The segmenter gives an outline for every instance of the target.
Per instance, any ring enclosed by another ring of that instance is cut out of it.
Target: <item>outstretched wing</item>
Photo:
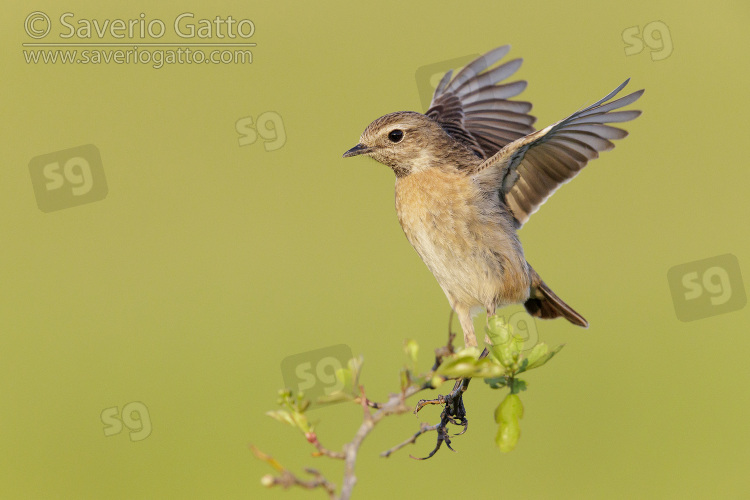
[[[470,63],[451,80],[452,70],[446,73],[437,87],[429,109],[425,114],[439,123],[447,133],[470,148],[479,156],[484,159],[488,158],[508,144],[533,132],[534,117],[528,114],[532,106],[529,102],[507,100],[523,92],[527,85],[526,81],[498,84],[515,73],[522,63],[522,59],[515,59],[494,68],[488,69],[503,58],[510,51],[510,46],[506,45],[493,50]]]
[[[642,113],[637,110],[613,111],[635,102],[645,91],[640,90],[619,99],[608,102],[626,86],[628,79],[605,97],[597,102],[546,128],[512,143],[478,166],[475,172],[500,169],[500,193],[518,222],[519,227],[563,184],[572,179],[589,161],[599,157],[597,153],[615,148],[611,140],[624,138],[628,135],[627,131],[605,124],[633,120]]]

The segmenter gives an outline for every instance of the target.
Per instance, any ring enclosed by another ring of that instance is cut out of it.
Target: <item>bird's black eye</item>
[[[391,142],[396,143],[400,142],[403,139],[404,133],[401,129],[395,129],[388,133],[388,138]]]

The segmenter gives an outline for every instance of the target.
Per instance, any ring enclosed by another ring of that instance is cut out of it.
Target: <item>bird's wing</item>
[[[598,157],[598,153],[612,149],[614,145],[610,140],[621,139],[628,135],[627,131],[605,124],[633,120],[642,113],[637,110],[614,111],[635,102],[643,93],[643,89],[613,101],[609,101],[627,85],[628,79],[605,97],[597,102],[544,129],[511,143],[493,156],[477,166],[472,175],[499,173],[499,187],[501,196],[512,212],[520,227],[560,186],[573,178],[589,161]]]
[[[437,87],[426,115],[439,123],[447,133],[470,148],[483,159],[489,158],[506,145],[533,132],[534,117],[528,114],[532,106],[529,102],[507,100],[523,92],[527,85],[527,81],[518,81],[502,84],[497,84],[508,78],[516,72],[522,63],[522,59],[515,59],[491,69],[487,69],[503,58],[511,48],[507,45],[495,49],[471,62],[452,79],[452,70],[446,73]]]

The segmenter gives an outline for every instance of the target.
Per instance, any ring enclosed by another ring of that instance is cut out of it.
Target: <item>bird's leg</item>
[[[485,334],[484,339],[485,345],[494,345],[488,333],[490,331],[489,324],[489,319],[495,314],[496,310],[496,306],[492,305],[492,306],[487,307],[486,311],[485,324]]]
[[[468,347],[477,347],[477,342],[473,322],[469,308],[467,308],[456,306],[455,309],[464,334],[465,346]]]
[[[440,418],[447,417],[451,423],[462,425],[464,428],[458,435],[462,434],[466,431],[468,423],[466,419],[466,413],[462,398],[463,394],[467,389],[471,379],[458,379],[455,384],[453,389],[450,394],[446,396],[440,395],[435,400],[421,400],[417,405],[415,409],[415,414],[423,407],[429,404],[445,404],[445,408]],[[464,335],[465,343],[466,347],[473,346],[477,346],[473,323],[469,309],[464,308],[454,305],[454,309],[458,315]],[[487,355],[487,351],[480,355],[480,359]],[[452,321],[452,312],[450,318]]]
[[[432,457],[439,449],[444,442],[449,449],[453,450],[447,428],[448,424],[459,425],[464,428],[455,435],[463,435],[468,429],[467,413],[463,401],[463,393],[467,390],[471,381],[470,377],[456,380],[453,390],[447,395],[439,395],[436,399],[428,400],[420,400],[415,407],[415,414],[425,406],[439,404],[444,405],[440,422],[435,427],[438,436],[436,446],[429,455],[420,459],[426,459]],[[476,340],[470,314],[458,311],[467,344],[476,346]],[[479,360],[485,357],[490,353],[486,347],[480,355]]]
[[[447,396],[440,395],[436,400],[423,400],[418,403],[415,410],[415,414],[423,407],[429,404],[445,404],[444,408],[442,412],[440,421],[435,427],[437,434],[437,442],[435,448],[425,457],[420,458],[412,457],[421,460],[431,458],[440,448],[443,442],[453,451],[450,436],[447,429],[448,424],[460,425],[464,428],[454,436],[463,435],[468,430],[468,421],[466,409],[463,402],[463,394],[468,388],[471,378],[465,378],[457,380],[452,391]],[[485,357],[490,353],[486,347],[480,355],[479,360]]]
[[[470,314],[470,310],[454,304],[449,317],[449,339],[453,337],[452,328],[452,322],[454,311],[458,314],[464,336],[466,346],[477,346],[476,335],[475,337],[473,321]],[[449,405],[465,391],[468,386],[468,380],[458,379],[451,392],[448,396],[438,395],[437,399],[421,400],[417,403],[414,413],[418,413],[423,407],[428,405],[443,404]],[[487,355],[483,352],[479,359]],[[436,359],[436,366],[432,369],[438,369],[437,365],[438,361]]]

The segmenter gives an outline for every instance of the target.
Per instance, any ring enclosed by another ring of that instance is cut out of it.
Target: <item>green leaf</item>
[[[519,367],[519,361],[521,360],[520,347],[523,344],[516,342],[515,338],[511,338],[511,342],[504,344],[491,346],[490,349],[496,359],[508,372],[515,373]]]
[[[479,353],[477,348],[462,350],[446,360],[437,368],[436,373],[447,378],[478,377],[495,377],[503,375],[505,372],[501,366],[491,359],[487,358],[478,359]]]
[[[549,347],[544,343],[537,343],[532,349],[526,356],[529,365],[534,363],[549,352]]]
[[[457,357],[462,357],[460,358],[467,357],[476,359],[480,356],[480,351],[478,347],[474,346],[475,347],[463,347],[457,350],[454,355],[453,355],[448,359],[453,359]]]
[[[505,320],[502,316],[494,315],[487,319],[487,331],[488,335],[494,344],[502,344],[507,343],[510,337],[510,330]]]
[[[546,363],[560,351],[564,346],[564,344],[559,345],[550,351],[546,344],[541,343],[534,347],[528,357],[529,362],[525,369],[526,370],[534,369],[544,365]]]
[[[486,357],[476,362],[476,370],[472,377],[493,378],[499,377],[505,375],[505,369],[490,357]]]
[[[410,373],[407,369],[403,368],[402,368],[400,372],[400,382],[401,390],[403,391],[409,386],[410,380]]]
[[[341,390],[330,395],[339,398],[338,393],[343,393],[352,397],[356,395],[358,384],[359,376],[363,361],[361,356],[349,360],[346,368],[340,368],[335,371],[335,376],[341,383]],[[320,401],[331,401],[326,397],[317,399]]]
[[[471,376],[478,368],[478,353],[473,350],[461,350],[453,356],[447,359],[440,365],[436,371],[436,373],[448,377],[458,377]]]
[[[345,388],[350,388],[353,386],[353,382],[354,378],[352,372],[349,368],[340,368],[335,370],[335,375],[338,380],[342,382],[342,386]]]
[[[446,365],[441,365],[438,370],[438,373],[447,377],[453,378],[468,377],[475,373],[476,369],[476,365],[472,361],[459,360],[459,361],[450,363]]]
[[[484,381],[486,383],[491,387],[489,388],[496,389],[503,388],[507,386],[507,379],[504,375],[499,377],[485,378]]]
[[[520,436],[520,426],[519,421],[523,416],[523,406],[518,395],[512,393],[507,395],[497,408],[495,412],[495,420],[499,425],[498,432],[496,436],[496,443],[502,452],[509,452],[514,449]]]
[[[511,392],[512,394],[516,394],[527,389],[527,383],[523,380],[515,378],[513,378],[511,384]]]
[[[412,363],[416,363],[419,348],[417,342],[413,340],[406,340],[404,344],[404,350],[406,354],[412,362]]]
[[[291,418],[293,419],[295,427],[299,428],[302,432],[307,433],[312,431],[312,428],[307,419],[305,415],[301,413],[295,412],[291,414]]]
[[[508,453],[514,449],[520,437],[520,427],[517,420],[516,420],[511,423],[503,423],[499,426],[497,435],[496,436],[496,443],[501,452]]]
[[[495,359],[501,363],[504,367],[509,368],[514,372],[518,368],[517,364],[521,356],[520,354],[523,349],[524,340],[521,336],[513,334],[503,318],[499,316],[492,316],[487,323],[487,334],[493,344],[489,348]]]
[[[286,411],[282,410],[276,410],[274,411],[267,411],[266,415],[279,421],[283,423],[286,423],[294,427],[297,427],[290,413]]]
[[[508,394],[496,409],[495,412],[495,420],[497,423],[506,422],[515,419],[520,419],[523,415],[523,406],[518,395],[514,394]]]
[[[524,340],[522,336],[515,334],[513,334],[511,338],[511,343],[510,343],[512,351],[516,354],[520,353],[523,350]]]
[[[512,364],[512,357],[509,349],[506,345],[502,344],[496,344],[489,347],[490,352],[497,361],[502,365],[507,367],[510,364]]]
[[[522,358],[520,364],[519,362],[518,368],[515,373],[517,374],[526,371],[529,361],[527,358]]]

